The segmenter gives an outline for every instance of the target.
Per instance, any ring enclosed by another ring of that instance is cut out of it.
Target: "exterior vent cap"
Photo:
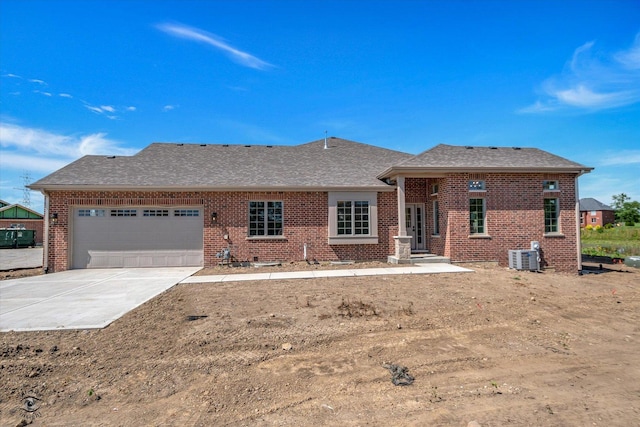
[[[178,143],[177,146],[184,146],[184,144],[182,143]]]
[[[114,155],[110,156],[107,156],[107,159],[114,159],[117,157]]]
[[[521,150],[521,148],[519,147],[511,147],[515,150]]]
[[[205,147],[208,145],[206,144],[200,144],[201,147]]]
[[[224,144],[221,146],[225,147],[229,147],[229,145],[228,144]]]
[[[472,149],[475,147],[471,146],[465,146],[466,149]]]

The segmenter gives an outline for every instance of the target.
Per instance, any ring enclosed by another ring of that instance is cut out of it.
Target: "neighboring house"
[[[23,227],[26,229],[36,231],[36,244],[42,244],[43,240],[44,220],[43,215],[33,210],[19,204],[11,204],[0,199],[0,228]]]
[[[577,178],[593,169],[534,148],[474,147],[439,145],[416,156],[334,137],[294,146],[268,146],[154,143],[133,156],[86,156],[29,186],[45,194],[45,214],[49,222],[44,266],[51,271],[91,267],[177,265],[214,266],[227,251],[235,260],[250,261],[349,260],[387,260],[408,263],[414,252],[428,252],[450,258],[453,262],[492,261],[507,266],[509,249],[529,249],[532,241],[540,241],[544,266],[561,271],[576,271],[580,268],[578,231]]]
[[[615,209],[609,206],[604,204],[593,198],[583,198],[579,200],[580,210],[580,223],[581,227],[586,227],[587,225],[598,226],[596,225],[602,226],[615,223]]]

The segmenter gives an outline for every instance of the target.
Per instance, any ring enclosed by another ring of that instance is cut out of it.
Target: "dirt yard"
[[[476,273],[178,285],[102,330],[8,333],[0,333],[0,418],[2,425],[65,426],[299,426],[303,425],[382,426],[467,426],[472,420],[483,426],[640,426],[640,270],[618,265],[617,270],[579,276],[551,273],[519,272],[491,266],[469,265]],[[415,380],[411,385],[395,386],[388,365],[404,366]]]

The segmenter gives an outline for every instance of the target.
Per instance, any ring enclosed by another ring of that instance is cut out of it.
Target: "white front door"
[[[412,237],[411,242],[411,247],[412,251],[421,250],[425,250],[425,245],[424,208],[424,204],[406,204],[406,212],[405,216],[407,235]]]

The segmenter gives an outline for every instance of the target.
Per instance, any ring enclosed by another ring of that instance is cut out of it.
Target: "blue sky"
[[[0,0],[0,199],[21,204],[23,175],[35,181],[85,154],[131,155],[153,142],[174,142],[293,145],[323,138],[325,134],[417,154],[438,144],[537,147],[597,169],[580,179],[580,197],[594,197],[605,203],[621,191],[640,201],[640,1],[575,1],[245,1],[167,0],[67,1]],[[42,195],[31,193],[32,208],[42,210]]]

